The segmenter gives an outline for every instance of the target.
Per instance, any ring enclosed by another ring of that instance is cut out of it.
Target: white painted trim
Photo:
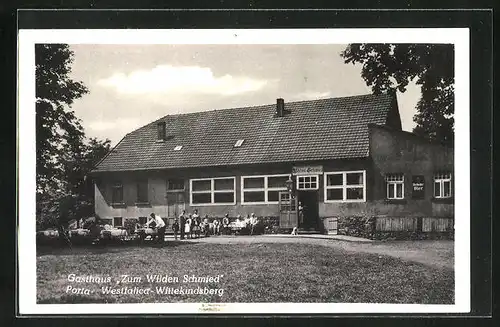
[[[231,205],[235,205],[236,203],[234,202],[232,203],[211,203],[195,204],[190,204],[191,207],[196,207],[213,206],[218,206]]]
[[[366,191],[367,187],[366,182],[366,170],[363,170],[363,199],[364,201],[362,202],[366,202]]]
[[[265,203],[263,202],[248,202],[242,203],[240,204],[244,206],[249,205],[276,205],[280,203],[277,201],[273,201],[269,202],[269,201]]]
[[[240,188],[240,201],[241,205],[257,205],[278,204],[280,201],[268,201],[268,191],[286,191],[286,187],[274,187],[270,188],[268,185],[268,177],[290,177],[292,174],[271,174],[269,175],[249,175],[241,176],[240,179],[241,183]],[[260,188],[246,189],[244,187],[244,178],[264,178],[264,188]],[[244,202],[244,192],[264,192],[264,202]]]
[[[366,180],[366,170],[358,170],[354,171],[332,171],[323,173],[324,183],[323,187],[324,195],[324,203],[349,203],[362,202],[366,202],[366,187],[367,189]],[[352,173],[363,173],[363,185],[347,185],[347,174]],[[347,199],[347,194],[346,190],[349,188],[359,188],[362,186],[363,188],[363,199]],[[327,189],[343,189],[343,200],[327,200]],[[327,186],[327,176],[330,175],[336,175],[334,174],[340,175],[341,173],[343,181],[342,181],[343,185]]]
[[[226,177],[201,178],[196,178],[190,179],[189,186],[190,184],[189,193],[189,200],[190,206],[206,206],[229,205],[236,205],[236,176],[228,176]],[[233,190],[216,190],[214,188],[215,180],[223,180],[226,179],[233,179]],[[229,193],[232,191],[233,192],[233,196],[234,202],[216,203],[214,202],[216,193]],[[193,181],[206,181],[211,180],[211,189],[209,190],[197,191],[193,191],[193,186],[192,188]],[[211,203],[193,204],[193,194],[211,194]]]
[[[452,173],[451,175],[451,172],[447,174],[451,177],[447,178],[440,178],[436,179],[436,174],[434,174],[433,179],[433,195],[432,193],[433,198],[440,199],[445,199],[452,198],[453,196]],[[446,182],[446,181],[450,182],[450,189],[449,196],[444,196],[444,182]],[[440,183],[440,192],[439,196],[435,196],[435,187],[436,183]]]
[[[287,173],[283,174],[276,174],[258,175],[242,175],[241,178],[249,178],[266,177],[290,177],[291,174],[286,174]]]
[[[302,174],[296,176],[296,189],[300,191],[304,191],[317,190],[319,189],[319,175],[317,174]],[[315,177],[316,179],[316,188],[299,188],[299,178],[301,178],[302,177]]]
[[[400,200],[405,199],[405,174],[386,174],[385,180],[386,184],[386,199],[391,200]],[[387,181],[387,175],[401,175],[402,177],[402,181]],[[397,197],[397,190],[396,185],[401,183],[402,187],[402,197]],[[389,187],[393,187],[394,189],[394,197],[389,197]]]

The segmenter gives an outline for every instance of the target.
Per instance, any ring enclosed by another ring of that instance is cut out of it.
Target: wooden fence
[[[422,231],[425,232],[445,232],[453,229],[453,219],[445,218],[423,218],[422,221]]]
[[[376,222],[376,230],[379,231],[417,231],[418,227],[418,218],[394,217],[377,217]]]
[[[415,232],[419,232],[418,220],[421,219],[422,223],[421,232],[444,232],[449,231],[453,229],[453,218],[432,218],[428,217],[424,218],[408,217],[376,217],[376,231],[396,231]]]

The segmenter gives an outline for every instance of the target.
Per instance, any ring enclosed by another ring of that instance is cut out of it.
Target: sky
[[[372,92],[361,77],[361,65],[345,64],[339,53],[347,46],[338,44],[304,45],[103,45],[77,44],[69,46],[74,53],[71,77],[87,86],[90,92],[74,102],[72,109],[81,120],[87,136],[102,139],[110,139],[113,145],[120,141],[126,134],[165,115],[276,103],[276,98],[283,98],[285,102],[366,94]],[[416,104],[420,96],[420,88],[411,83],[404,94],[397,93],[403,129],[410,132],[414,126],[413,118]]]

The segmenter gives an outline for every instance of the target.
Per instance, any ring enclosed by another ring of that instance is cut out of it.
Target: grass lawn
[[[93,248],[56,249],[37,253],[37,303],[102,303],[173,302],[343,302],[453,304],[454,300],[454,281],[453,270],[435,268],[421,264],[402,261],[396,258],[365,253],[357,253],[316,245],[287,243],[213,244],[189,242],[167,242],[164,247],[144,246],[121,246]],[[158,294],[155,290],[147,294],[102,294],[102,287],[118,288],[124,287],[156,290],[155,287],[187,288],[210,288],[223,289],[222,297],[216,294]],[[110,283],[68,282],[68,275],[73,273],[78,276],[111,277]],[[182,283],[183,275],[196,276],[215,276],[223,274],[218,283]],[[146,281],[147,274],[161,274],[179,278],[179,282],[169,283],[155,283]],[[141,277],[141,281],[125,284],[115,284],[122,274]],[[74,294],[66,291],[68,286],[88,289],[92,294]]]

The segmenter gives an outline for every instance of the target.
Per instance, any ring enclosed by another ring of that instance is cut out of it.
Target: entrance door
[[[279,192],[279,228],[290,229],[296,227],[298,222],[297,216],[296,199],[290,196],[290,192]]]
[[[179,216],[181,212],[185,209],[185,200],[184,193],[182,192],[168,192],[167,195],[168,218],[172,218],[174,219]]]
[[[300,191],[298,196],[299,198],[299,208],[302,207],[302,213],[299,213],[300,215],[299,227],[308,230],[318,230],[319,220],[319,199],[317,191]]]

